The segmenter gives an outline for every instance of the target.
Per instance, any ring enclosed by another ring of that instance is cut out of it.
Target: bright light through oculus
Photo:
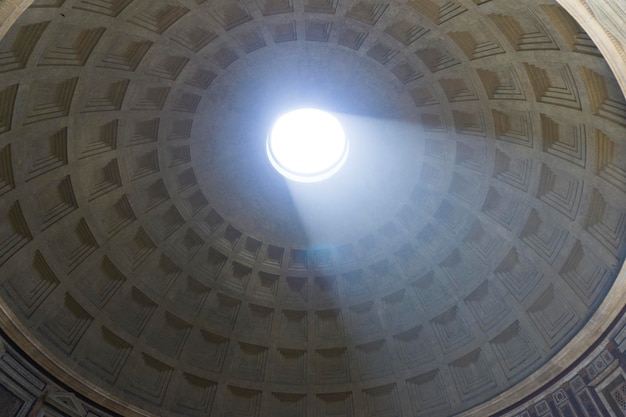
[[[269,160],[277,171],[290,180],[301,182],[317,182],[325,179],[337,173],[347,159],[349,145],[341,124],[332,114],[316,109],[306,108],[289,112],[280,117],[274,125],[266,145]]]

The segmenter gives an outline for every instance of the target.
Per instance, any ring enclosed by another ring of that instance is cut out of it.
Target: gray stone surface
[[[346,415],[451,415],[487,404],[562,355],[568,342],[584,339],[597,309],[621,290],[612,289],[626,252],[626,101],[607,62],[578,23],[555,2],[486,0],[384,2],[316,0],[272,1],[146,1],[36,0],[0,41],[0,291],[4,328],[28,354],[72,388],[115,411],[130,415]],[[290,105],[323,105],[340,114],[347,124],[353,147],[345,170],[329,181],[308,187],[285,184],[264,157],[265,135],[274,116]],[[65,413],[82,414],[81,405],[61,394],[47,401]],[[553,411],[579,390],[554,392]],[[572,354],[583,355],[591,341],[585,340]],[[617,20],[600,16],[609,32]]]

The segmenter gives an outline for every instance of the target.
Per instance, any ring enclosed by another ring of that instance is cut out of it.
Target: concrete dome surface
[[[626,288],[621,270],[626,253],[626,57],[626,7],[618,1],[484,0],[38,0],[0,3],[0,145],[0,321],[6,354],[46,384],[24,383],[0,364],[0,396],[7,404],[7,415],[250,416],[439,416],[460,415],[561,416],[626,415],[626,329],[623,313]],[[329,179],[311,184],[287,181],[269,164],[265,143],[275,118],[289,110],[310,107],[328,110],[340,120],[351,148],[344,167]]]

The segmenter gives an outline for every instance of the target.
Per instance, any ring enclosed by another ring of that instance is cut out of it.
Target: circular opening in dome
[[[267,140],[266,147],[269,160],[275,169],[285,177],[291,180],[301,182],[317,182],[328,178],[338,172],[347,159],[349,145],[343,129],[338,119],[329,113],[317,109],[305,108],[289,112],[281,116],[275,123]]]

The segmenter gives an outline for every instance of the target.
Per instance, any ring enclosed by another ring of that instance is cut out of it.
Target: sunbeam
[[[423,134],[419,133],[420,125],[396,120],[380,119],[342,114],[337,114],[350,143],[350,153],[342,169],[331,178],[315,183],[304,183],[285,180],[303,229],[311,246],[322,246],[330,244],[340,244],[350,239],[353,235],[380,228],[388,218],[384,213],[397,212],[401,205],[396,196],[410,196],[412,186],[420,171],[423,154]]]

